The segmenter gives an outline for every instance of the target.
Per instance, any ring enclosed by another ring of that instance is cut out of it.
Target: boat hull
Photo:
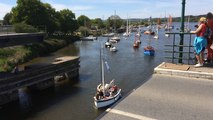
[[[116,102],[117,100],[118,102],[118,100],[121,96],[121,89],[119,89],[117,93],[117,94],[112,97],[110,97],[103,99],[97,100],[94,96],[94,103],[96,108],[100,108],[108,106]]]
[[[154,50],[144,50],[144,55],[154,56],[155,52]]]

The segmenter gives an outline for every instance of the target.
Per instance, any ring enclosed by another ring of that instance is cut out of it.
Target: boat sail
[[[109,84],[105,84],[105,71],[104,73],[105,67],[104,67],[105,65],[108,70],[109,68],[109,67],[107,63],[103,58],[102,56],[102,52],[100,49],[101,69],[101,76],[102,82],[97,87],[97,92],[95,96],[93,97],[94,99],[94,103],[96,108],[100,108],[108,106],[116,102],[121,96],[121,88],[117,87],[119,86],[114,85],[114,81],[115,81],[114,79],[112,80],[111,81]]]
[[[127,19],[126,32],[122,35],[125,37],[129,37],[130,36],[129,25],[129,19],[127,17]]]
[[[172,17],[173,16],[169,15],[167,27],[166,26],[165,31],[171,32],[171,29],[173,29],[172,22]],[[166,37],[169,37],[169,34],[165,34]]]
[[[158,19],[156,28],[156,32],[153,38],[155,39],[159,39],[159,35],[158,34],[159,30],[161,27],[161,21],[159,17]]]

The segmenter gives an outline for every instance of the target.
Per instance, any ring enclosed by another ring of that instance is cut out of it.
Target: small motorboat
[[[86,41],[90,41],[97,40],[97,37],[95,37],[91,35],[87,37],[82,37],[81,40]]]
[[[105,47],[110,48],[112,45],[112,43],[108,41],[106,42],[105,43]]]
[[[114,39],[110,39],[109,42],[113,43],[117,43],[118,41]]]
[[[133,48],[139,48],[139,43],[135,42],[133,44]]]
[[[117,51],[117,48],[115,46],[111,46],[110,49],[110,51],[115,52]]]
[[[155,52],[154,48],[151,46],[146,46],[144,49],[144,55],[154,56]]]

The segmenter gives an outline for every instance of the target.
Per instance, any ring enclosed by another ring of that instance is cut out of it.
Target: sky
[[[44,3],[48,3],[54,8],[58,11],[62,10],[63,9],[70,9],[76,16],[76,18],[80,16],[81,15],[85,15],[91,19],[97,18],[106,19],[111,16],[115,14],[119,16],[123,19],[130,18],[147,18],[151,16],[152,16],[152,18],[162,17],[163,18],[170,15],[176,17],[180,17],[181,15],[182,0],[40,0]],[[185,15],[198,15],[205,14],[209,12],[213,12],[213,0],[186,0],[185,11]],[[16,0],[0,0],[0,20],[2,20],[6,13],[10,12],[12,7],[16,7]]]

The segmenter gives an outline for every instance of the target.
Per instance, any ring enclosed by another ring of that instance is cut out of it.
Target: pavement
[[[194,68],[194,66],[190,65],[173,64],[164,62],[154,69],[154,73],[150,79],[145,83],[136,89],[130,92],[127,96],[123,96],[118,102],[109,108],[101,115],[96,119],[105,120],[212,120],[213,116],[213,68],[209,64],[199,68]]]

